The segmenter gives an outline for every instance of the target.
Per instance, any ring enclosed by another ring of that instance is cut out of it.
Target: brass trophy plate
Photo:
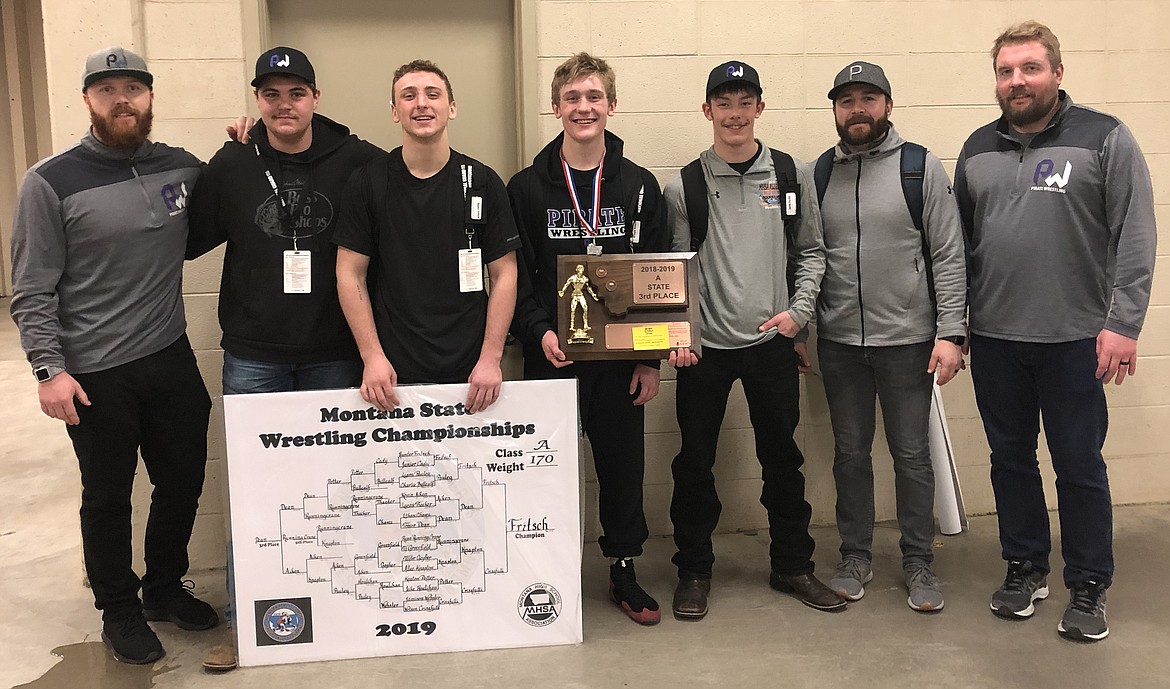
[[[557,308],[558,336],[562,349],[569,360],[636,359],[666,358],[671,350],[679,347],[700,348],[698,266],[694,251],[649,254],[581,255],[560,255],[557,262],[558,292]]]

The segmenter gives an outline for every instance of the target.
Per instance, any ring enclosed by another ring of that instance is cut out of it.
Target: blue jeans
[[[871,452],[875,429],[875,402],[880,400],[886,437],[895,472],[896,512],[901,533],[900,544],[904,566],[933,562],[934,516],[934,475],[929,449],[929,417],[934,376],[927,372],[933,341],[908,345],[876,347],[852,346],[818,339],[818,351],[835,443],[833,470],[837,492],[836,519],[841,541],[840,554],[871,560],[874,518],[874,484]]]
[[[224,394],[242,394],[347,388],[360,386],[363,371],[360,359],[303,364],[292,364],[274,363],[238,358],[225,351],[222,376]]]
[[[1107,431],[1108,413],[1102,382],[1095,377],[1097,358],[1094,338],[1063,343],[1025,343],[973,335],[971,340],[972,372],[976,398],[991,450],[991,479],[995,495],[1003,559],[1028,560],[1040,571],[1050,571],[1051,542],[1049,521],[1036,452],[1041,419],[1056,476],[1065,584],[1092,579],[1110,585],[1113,573],[1111,498],[1106,467],[1101,451]]]

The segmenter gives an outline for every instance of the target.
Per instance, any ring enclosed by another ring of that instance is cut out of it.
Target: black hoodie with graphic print
[[[235,357],[273,363],[316,363],[357,357],[357,350],[337,298],[335,270],[336,246],[330,241],[339,215],[343,191],[351,173],[384,151],[350,133],[347,127],[314,113],[312,143],[306,151],[290,155],[271,148],[264,122],[258,122],[249,132],[249,144],[228,141],[209,162],[191,200],[187,259],[193,259],[227,241],[219,298],[219,321],[224,334],[220,345]],[[309,293],[286,293],[284,277],[285,251],[309,252],[311,265]]]

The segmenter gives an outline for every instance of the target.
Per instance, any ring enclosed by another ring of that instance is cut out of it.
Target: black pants
[[[632,405],[636,395],[629,395],[629,387],[636,362],[579,362],[557,370],[539,353],[525,352],[525,379],[577,378],[582,426],[591,444],[599,487],[599,513],[603,534],[598,541],[604,556],[614,558],[639,557],[648,534],[643,505],[643,483],[645,459],[644,430],[644,407]]]
[[[815,568],[811,560],[815,544],[808,530],[812,511],[804,496],[803,456],[792,437],[799,421],[799,374],[792,340],[778,335],[763,343],[743,349],[721,350],[705,346],[698,365],[678,369],[676,389],[676,411],[682,438],[681,450],[672,463],[674,489],[670,511],[678,551],[672,560],[681,578],[710,578],[714,561],[711,536],[722,513],[713,474],[718,438],[733,381],[741,380],[754,433],[757,457],[762,467],[763,487],[760,501],[767,511],[771,537],[770,558],[772,571],[785,575],[808,574]]]
[[[204,480],[210,401],[186,335],[161,351],[115,368],[74,376],[90,398],[91,406],[77,405],[80,424],[67,427],[80,465],[82,483],[81,526],[85,562],[96,604],[106,619],[123,616],[141,606],[138,596],[140,587],[147,607],[152,607],[178,594],[189,565],[187,549]],[[145,539],[145,576],[140,580],[132,568],[131,527],[131,494],[140,449],[153,489]]]

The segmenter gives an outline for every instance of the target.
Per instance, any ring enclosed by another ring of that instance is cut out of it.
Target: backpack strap
[[[709,202],[707,196],[707,187],[704,176],[701,161],[697,159],[683,167],[681,173],[685,206],[687,213],[691,236],[690,249],[697,252],[705,240],[708,230]]]
[[[931,249],[924,225],[924,186],[926,155],[927,149],[919,144],[906,141],[901,148],[900,159],[901,184],[907,207],[915,227],[920,233],[923,256],[929,291],[932,302],[936,301],[935,295]]]
[[[795,162],[791,155],[776,149],[769,149],[777,182],[781,209],[784,220],[787,255],[787,263],[785,267],[785,274],[789,300],[795,295],[796,257],[795,241],[800,215],[800,187],[797,176]]]
[[[818,203],[823,205],[823,200],[832,172],[832,168],[835,155],[835,147],[827,150],[820,155],[815,163],[814,174],[814,180],[817,192]]]
[[[800,216],[800,187],[797,176],[794,159],[787,153],[774,149],[769,149],[777,182],[782,213],[787,227]]]
[[[924,193],[923,189],[925,176],[926,148],[918,144],[906,141],[901,148],[900,166],[902,189],[914,225],[920,232],[924,232],[923,214],[924,210]]]

